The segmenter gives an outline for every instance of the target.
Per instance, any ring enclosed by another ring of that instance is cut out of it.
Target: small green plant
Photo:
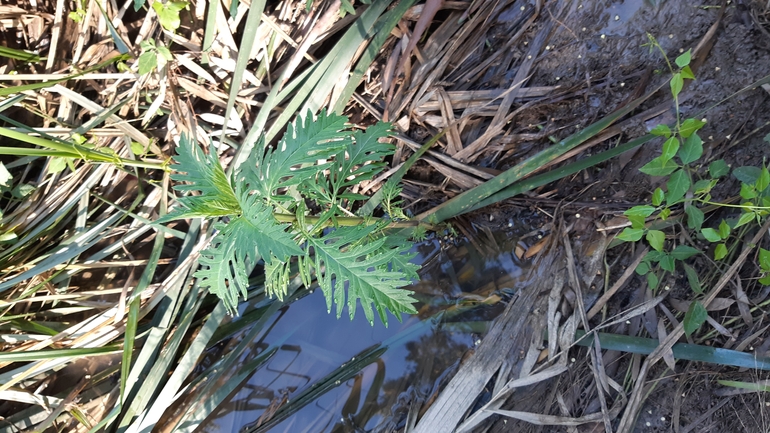
[[[207,155],[188,137],[181,138],[172,179],[182,182],[174,187],[177,191],[198,193],[178,198],[181,206],[158,221],[163,222],[181,218],[216,218],[214,225],[216,232],[208,248],[201,253],[202,269],[196,273],[201,285],[221,298],[231,312],[235,311],[240,296],[247,297],[248,275],[260,260],[264,263],[267,294],[283,298],[294,263],[305,285],[310,287],[313,272],[325,296],[328,311],[335,304],[338,318],[346,302],[352,319],[359,299],[368,320],[373,323],[372,303],[387,326],[386,310],[390,310],[400,320],[400,313],[415,313],[411,292],[399,288],[418,278],[416,265],[410,263],[412,243],[406,238],[388,231],[389,223],[404,215],[396,201],[399,190],[391,186],[384,193],[383,204],[388,213],[388,218],[375,218],[370,215],[357,216],[354,212],[360,203],[369,197],[352,192],[354,186],[377,175],[384,167],[383,159],[393,153],[394,146],[380,141],[391,133],[389,123],[377,123],[364,131],[351,129],[346,117],[321,112],[314,121],[310,112],[304,119],[297,119],[274,149],[264,150],[264,143],[257,143],[256,149],[231,177],[226,175],[212,145]]]
[[[651,133],[664,139],[661,154],[640,168],[643,173],[666,178],[666,191],[659,187],[653,192],[650,205],[635,206],[625,212],[631,226],[624,229],[618,236],[620,240],[634,242],[644,238],[652,249],[636,269],[637,273],[646,276],[649,288],[656,290],[664,273],[675,273],[677,262],[681,263],[691,289],[699,295],[703,292],[697,272],[683,261],[702,252],[688,245],[679,245],[671,249],[664,231],[648,228],[648,220],[668,220],[674,207],[682,206],[687,227],[700,238],[714,244],[713,253],[714,260],[723,260],[728,254],[728,241],[738,228],[753,222],[761,223],[770,209],[770,173],[766,167],[740,167],[733,170],[731,174],[741,182],[740,197],[744,200],[738,205],[712,202],[711,192],[720,179],[730,174],[730,168],[723,159],[711,162],[705,170],[697,163],[703,154],[703,142],[697,132],[706,125],[706,119],[682,118],[679,109],[679,95],[687,78],[694,81],[695,77],[690,67],[691,54],[689,50],[676,58],[674,68],[655,39],[649,35],[649,46],[662,52],[671,73],[670,88],[676,112],[676,122],[673,128],[663,124],[652,129]],[[717,228],[703,227],[705,216],[702,205],[739,208],[741,212],[737,218],[723,219]],[[694,300],[685,316],[684,325],[687,336],[697,330],[706,319],[706,310],[700,302]],[[770,256],[762,269],[764,273],[770,272]],[[770,279],[766,275],[760,282],[764,284],[770,283]]]
[[[762,277],[759,279],[759,283],[770,287],[770,251],[762,248],[759,248],[759,261],[760,269],[762,273]]]
[[[176,1],[170,0],[165,2],[156,0],[152,3],[152,7],[158,15],[158,20],[162,27],[167,30],[173,32],[177,30],[181,24],[180,12],[188,7],[188,2],[184,1]]]
[[[84,0],[79,0],[75,2],[76,4],[76,10],[68,13],[68,17],[77,23],[81,23],[85,19],[86,7]]]
[[[138,72],[141,76],[149,73],[156,69],[160,70],[165,66],[167,62],[171,61],[173,57],[169,49],[161,44],[156,45],[155,40],[151,38],[140,42],[140,46],[142,53],[138,59]]]
[[[0,162],[0,194],[3,198],[12,202],[21,202],[29,196],[35,191],[35,186],[19,182],[14,187],[12,175],[2,162]],[[17,239],[17,237],[12,228],[4,225],[0,227],[0,246],[11,243]],[[0,218],[4,217],[4,210],[0,207]]]

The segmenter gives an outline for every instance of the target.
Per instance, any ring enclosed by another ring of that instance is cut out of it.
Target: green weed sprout
[[[156,44],[153,38],[150,38],[139,43],[142,52],[138,59],[138,72],[141,76],[149,73],[156,69],[160,70],[169,62],[173,60],[173,56],[169,49],[161,44]]]
[[[679,245],[671,249],[663,231],[648,228],[648,220],[665,220],[670,216],[672,207],[683,205],[687,227],[702,239],[714,244],[713,257],[717,261],[725,258],[728,253],[727,242],[737,229],[750,223],[761,223],[770,210],[770,173],[765,165],[761,167],[737,167],[731,174],[741,182],[740,196],[743,201],[738,205],[713,202],[710,193],[720,179],[730,174],[730,168],[723,159],[711,162],[705,171],[696,163],[703,156],[703,142],[697,132],[706,125],[706,119],[682,118],[679,108],[679,95],[687,78],[694,81],[695,77],[690,67],[691,55],[690,49],[677,57],[672,65],[657,41],[649,34],[649,47],[661,51],[671,73],[670,88],[676,111],[676,121],[673,128],[661,123],[650,132],[665,139],[661,154],[640,168],[643,173],[666,178],[666,191],[657,187],[651,198],[651,205],[634,206],[624,213],[631,225],[623,230],[616,238],[624,241],[635,242],[644,238],[652,249],[635,270],[638,274],[646,276],[648,285],[652,290],[656,290],[664,273],[674,273],[678,262],[682,266],[691,289],[698,294],[704,293],[697,272],[683,261],[702,252],[688,245]],[[722,220],[717,228],[703,227],[705,216],[699,205],[715,205],[721,207],[738,207],[741,211],[740,217]],[[685,332],[688,336],[700,327],[706,319],[706,310],[700,302],[694,301],[684,319]],[[770,253],[760,249],[760,268],[764,275],[760,280],[761,284],[770,285]]]

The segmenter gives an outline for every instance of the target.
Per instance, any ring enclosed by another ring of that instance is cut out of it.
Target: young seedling
[[[705,173],[697,163],[703,154],[703,142],[697,132],[706,125],[706,119],[682,118],[679,105],[679,96],[687,79],[694,80],[695,76],[690,68],[691,54],[689,50],[677,57],[672,65],[655,39],[649,35],[651,49],[660,49],[671,73],[670,88],[676,112],[676,123],[672,126],[661,124],[652,129],[651,133],[664,139],[660,155],[641,167],[640,171],[648,175],[666,178],[666,190],[657,187],[651,198],[651,205],[634,206],[624,213],[631,224],[618,235],[619,240],[634,242],[644,238],[653,250],[645,257],[635,271],[647,277],[648,286],[655,291],[664,273],[674,273],[679,261],[684,271],[691,289],[698,294],[703,292],[697,272],[683,261],[701,252],[697,249],[686,245],[679,245],[671,250],[663,231],[648,228],[648,220],[668,220],[674,207],[683,206],[687,227],[698,237],[715,245],[713,251],[713,260],[723,260],[728,254],[728,242],[736,229],[752,222],[761,223],[770,210],[770,173],[766,167],[738,167],[731,174],[741,182],[740,195],[743,200],[739,205],[712,202],[711,192],[721,179],[730,173],[730,168],[724,160],[717,160],[710,163]],[[717,228],[703,227],[705,216],[699,205],[711,205],[740,208],[741,214],[736,218],[722,220]],[[706,310],[700,302],[693,301],[684,319],[685,332],[689,335],[700,327],[706,319]],[[766,284],[770,283],[770,279],[766,274],[759,282]],[[767,273],[770,269],[769,265],[761,271]],[[760,252],[760,260],[765,253]]]
[[[140,42],[140,47],[143,53],[139,56],[138,63],[138,74],[143,75],[147,74],[155,70],[161,70],[167,63],[174,59],[168,48],[160,44],[156,45],[155,40],[151,38]]]

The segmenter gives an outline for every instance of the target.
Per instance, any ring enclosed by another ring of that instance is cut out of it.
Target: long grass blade
[[[161,389],[162,384],[166,381],[174,357],[166,356],[160,356],[162,352],[175,353],[181,345],[193,318],[202,304],[202,300],[199,296],[197,286],[193,290],[189,290],[187,273],[193,268],[189,267],[183,269],[177,269],[180,276],[166,294],[168,302],[159,307],[155,314],[154,321],[158,326],[151,331],[147,341],[128,377],[126,393],[130,402],[123,415],[119,424],[120,428],[124,429],[132,423],[138,423],[141,419],[143,413]],[[134,393],[133,386],[140,378],[144,378],[138,390]],[[197,238],[198,231],[196,227],[190,235],[189,241]],[[183,249],[183,254],[190,255],[190,247]],[[178,323],[174,324],[177,317],[181,317]],[[134,418],[139,415],[139,419]]]
[[[757,383],[727,380],[716,380],[721,385],[739,389],[743,389],[755,392],[770,392],[770,384],[764,381]]]
[[[90,248],[102,239],[101,236],[107,228],[120,218],[120,215],[116,214],[102,221],[85,233],[76,235],[68,245],[62,246],[54,251],[46,258],[40,261],[35,267],[16,276],[0,284],[0,292],[6,291],[16,285],[23,281],[50,270],[60,264],[68,262]]]
[[[122,54],[100,63],[81,72],[45,82],[35,83],[10,87],[0,88],[0,96],[6,96],[27,91],[49,88],[55,85],[83,75],[89,73],[96,71],[112,64],[125,61],[131,58],[129,54]]]
[[[375,23],[391,2],[384,0],[372,4],[361,15],[339,40],[326,56],[289,82],[284,88],[274,87],[268,95],[253,125],[239,149],[233,164],[236,168],[240,165],[256,143],[258,137],[263,134],[270,113],[283,99],[296,89],[293,97],[264,135],[267,143],[277,136],[296,113],[306,113],[309,108],[315,113],[321,104],[331,93],[340,76],[345,75],[343,71],[351,61],[361,44],[372,35]],[[289,78],[281,74],[276,81],[280,83]]]
[[[130,48],[126,43],[121,37],[118,32],[115,28],[110,18],[107,14],[102,4],[97,1],[96,4],[100,11],[109,31],[116,48],[122,55],[124,55],[130,52]]]
[[[302,88],[305,84],[310,76],[318,69],[320,63],[316,63],[298,75],[295,79],[291,81],[282,89],[275,85],[268,94],[250,129],[245,138],[239,147],[233,162],[228,170],[231,171],[239,167],[248,156],[258,141],[259,136],[263,133],[270,114],[273,109],[297,90]],[[279,82],[284,78],[282,73],[278,79]]]
[[[334,47],[324,58],[322,62],[329,65],[324,68],[324,74],[314,86],[305,103],[298,112],[303,114],[309,110],[314,112],[318,111],[323,103],[331,93],[334,86],[341,78],[349,75],[347,70],[356,53],[367,40],[374,36],[375,24],[392,2],[383,0],[378,2],[374,2],[363,12],[350,29],[336,42]]]
[[[121,405],[125,404],[126,388],[131,367],[131,363],[138,320],[141,299],[140,295],[150,284],[152,280],[160,258],[164,243],[164,236],[156,236],[153,249],[148,260],[148,264],[145,268],[135,289],[130,298],[129,309],[124,340],[124,348],[121,366],[121,373],[120,396]]]
[[[119,431],[138,431],[131,428],[126,429],[132,422],[137,426],[143,417],[143,413],[150,404],[159,402],[157,395],[164,383],[172,366],[173,357],[167,356],[156,356],[149,372],[135,395],[128,395],[130,403],[125,412],[119,425]],[[151,340],[166,344],[162,347],[155,347],[157,351],[163,350],[158,355],[165,353],[173,353],[179,348],[185,332],[189,329],[190,317],[198,311],[200,303],[196,303],[193,310],[186,312],[180,323],[180,327],[168,337],[164,331]],[[134,372],[139,370],[135,368],[129,378],[129,383]],[[188,301],[195,297],[189,296]]]
[[[20,102],[26,98],[26,95],[22,94],[20,94],[6,99],[0,102],[0,113]]]
[[[345,70],[360,46],[368,37],[377,19],[390,4],[390,1],[385,0],[374,3],[365,10],[354,24],[339,40],[326,56],[319,63],[318,67],[281,113],[265,134],[267,143],[277,136],[296,113],[305,113],[309,110],[315,113],[320,109],[323,102],[329,96],[340,77],[346,75]]]
[[[137,422],[136,430],[141,431],[158,422],[167,408],[173,403],[174,397],[183,385],[188,376],[192,373],[201,354],[224,319],[227,315],[227,307],[220,301],[211,313],[191,344],[174,369],[174,372],[164,386],[158,396],[148,408],[147,414]]]
[[[485,207],[522,193],[572,175],[593,166],[606,161],[655,139],[655,136],[649,134],[623,144],[611,149],[568,164],[550,171],[521,180],[502,190],[475,204],[462,213],[465,213]]]
[[[231,83],[229,96],[223,122],[222,131],[223,138],[227,130],[227,124],[233,109],[243,78],[244,72],[249,62],[253,46],[256,41],[256,36],[264,9],[266,0],[255,0],[250,3],[249,9],[236,63]],[[219,0],[212,0],[216,2]]]
[[[646,100],[645,96],[633,101],[626,106],[614,112],[577,133],[544,150],[480,185],[464,192],[442,204],[418,216],[418,219],[433,222],[439,222],[467,212],[481,202],[501,190],[522,179],[549,162],[598,134],[620,118],[630,113]]]
[[[43,58],[36,54],[22,50],[1,46],[0,47],[0,57],[4,57],[28,63],[36,63],[40,62]]]
[[[343,89],[338,99],[334,105],[333,111],[342,116],[344,110],[363,77],[382,48],[392,31],[408,10],[417,0],[402,0],[394,7],[380,17],[375,24],[371,32],[373,36],[355,67],[347,83]]]
[[[761,357],[748,353],[714,347],[683,343],[678,343],[673,346],[673,354],[676,359],[711,363],[720,365],[763,370],[770,370],[770,357]],[[647,355],[653,352],[659,345],[659,341],[655,339],[603,333],[597,333],[602,349]],[[577,344],[583,346],[590,347],[593,343],[594,334],[585,337],[585,331],[577,331],[576,336]]]
[[[202,49],[201,63],[204,65],[209,65],[209,53],[212,48],[216,35],[216,17],[220,4],[219,0],[209,0],[208,4]]]
[[[111,345],[102,347],[88,348],[58,349],[31,351],[20,352],[0,353],[0,362],[24,362],[48,360],[56,359],[58,360],[79,357],[86,357],[121,352],[122,346]]]
[[[134,349],[134,340],[136,337],[136,326],[139,319],[139,298],[135,298],[128,306],[128,319],[126,322],[126,332],[123,338],[123,357],[120,363],[120,404],[123,405],[126,401],[126,383],[128,383],[128,374],[131,367],[131,359]]]

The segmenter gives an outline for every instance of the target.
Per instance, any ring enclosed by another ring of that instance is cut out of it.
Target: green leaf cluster
[[[188,7],[188,2],[184,1],[177,1],[171,0],[164,2],[159,0],[155,0],[152,4],[152,7],[158,15],[158,20],[162,27],[167,30],[173,32],[177,30],[181,24],[180,12]],[[137,2],[135,1],[135,8]]]
[[[677,262],[681,263],[687,275],[690,286],[696,293],[701,293],[702,289],[696,271],[684,262],[684,261],[701,252],[697,249],[687,245],[679,245],[671,251],[659,250],[653,250],[647,253],[635,270],[638,274],[646,277],[648,286],[652,290],[657,290],[662,277],[665,272],[674,273]]]
[[[171,61],[173,57],[169,49],[162,45],[156,45],[155,41],[151,38],[140,42],[140,47],[142,51],[138,59],[138,72],[141,76],[149,73],[156,69],[160,70],[165,66],[167,62]]]
[[[705,126],[707,120],[683,119],[679,111],[679,95],[686,79],[696,79],[690,67],[691,54],[689,50],[675,59],[676,70],[671,64],[659,44],[650,36],[650,47],[661,50],[672,73],[670,88],[676,110],[676,124],[672,126],[661,124],[652,129],[650,133],[663,139],[661,154],[643,166],[640,171],[651,176],[665,176],[665,188],[656,188],[650,199],[651,205],[634,206],[624,213],[630,225],[616,237],[622,241],[635,242],[644,238],[652,249],[634,270],[647,278],[648,287],[655,291],[665,273],[675,273],[678,264],[684,271],[691,289],[697,294],[702,294],[703,290],[698,272],[684,261],[702,251],[687,245],[679,245],[670,250],[663,231],[650,228],[650,221],[669,219],[672,207],[682,206],[687,228],[701,239],[714,244],[713,253],[714,260],[722,260],[729,254],[728,242],[738,228],[753,222],[761,223],[770,210],[770,172],[764,164],[760,167],[753,166],[739,167],[733,170],[732,174],[741,184],[740,192],[741,202],[739,206],[712,202],[711,191],[719,183],[720,179],[730,174],[730,168],[724,160],[713,161],[706,168],[695,165],[704,153],[703,142],[697,132]],[[705,214],[699,205],[704,204],[739,208],[741,213],[738,217],[721,220],[717,227],[704,227]],[[697,330],[708,318],[707,310],[696,300],[691,303],[683,321],[685,332],[688,336]],[[761,275],[759,283],[770,286],[770,251],[760,248],[758,256]],[[770,134],[764,139],[770,142]]]
[[[770,175],[766,168],[752,167],[741,167],[733,171],[733,175],[742,182],[741,195],[745,202],[741,203],[742,215],[736,220],[722,221],[717,228],[703,227],[705,216],[698,204],[712,204],[710,192],[718,184],[719,179],[730,173],[730,167],[721,159],[710,163],[704,174],[696,164],[703,154],[703,142],[698,133],[705,125],[707,121],[689,118],[680,120],[678,97],[685,79],[696,79],[689,66],[691,55],[689,50],[675,59],[676,71],[666,58],[672,73],[670,87],[675,104],[677,121],[673,128],[664,124],[652,128],[651,133],[664,139],[660,155],[643,166],[640,171],[649,175],[667,177],[664,189],[656,188],[651,197],[651,205],[635,206],[624,213],[631,224],[618,235],[619,240],[634,242],[645,238],[653,250],[636,271],[648,277],[648,285],[652,288],[657,287],[660,275],[654,271],[658,265],[661,272],[674,272],[675,260],[684,260],[673,253],[681,252],[682,244],[669,253],[666,249],[666,237],[662,231],[648,228],[647,222],[656,219],[665,220],[670,216],[672,207],[683,205],[687,227],[709,242],[717,244],[714,249],[714,260],[721,260],[728,255],[727,243],[732,231],[741,226],[765,216],[770,202],[767,191],[770,180]],[[695,270],[684,264],[692,290],[701,291]],[[650,36],[650,46],[662,50],[655,40]]]
[[[346,304],[352,320],[359,300],[368,321],[373,322],[373,307],[387,326],[387,310],[391,311],[400,321],[400,313],[415,313],[410,292],[399,288],[417,279],[418,266],[410,263],[412,242],[388,232],[388,220],[373,218],[371,214],[356,217],[354,211],[368,197],[351,192],[353,187],[379,174],[385,166],[383,159],[394,152],[394,146],[380,141],[391,133],[390,124],[380,123],[370,126],[366,131],[352,130],[345,117],[321,111],[315,120],[310,113],[290,124],[284,138],[273,148],[266,148],[263,142],[229,178],[220,163],[212,145],[207,154],[188,137],[182,137],[172,169],[177,191],[188,194],[179,198],[180,206],[161,219],[160,223],[182,218],[222,218],[213,223],[216,232],[209,246],[201,254],[202,269],[196,273],[201,285],[224,300],[229,310],[234,311],[241,296],[247,298],[248,276],[258,263],[264,263],[267,293],[281,298],[286,295],[295,262],[304,283],[309,287],[315,277],[324,293],[328,311],[335,303],[338,318]],[[405,216],[392,196],[384,202],[391,218]]]

